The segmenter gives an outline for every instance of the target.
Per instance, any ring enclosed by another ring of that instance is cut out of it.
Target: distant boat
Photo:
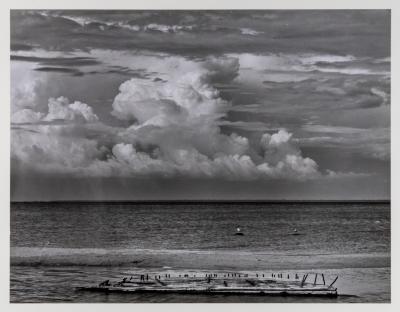
[[[240,227],[237,227],[236,233],[233,235],[244,235],[243,231],[242,233]]]

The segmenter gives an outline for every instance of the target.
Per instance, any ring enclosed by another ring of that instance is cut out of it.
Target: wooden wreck
[[[222,274],[191,274],[187,274],[171,277],[171,274],[157,275],[141,274],[123,278],[123,280],[113,283],[108,280],[94,286],[78,287],[79,290],[99,292],[148,293],[177,293],[230,294],[282,296],[312,296],[337,297],[337,289],[333,286],[339,277],[336,277],[330,284],[326,284],[324,275],[318,273],[304,274],[301,279],[297,274],[291,280],[289,275],[285,276],[282,274],[272,274],[271,277],[267,277],[263,274],[256,274],[249,277],[249,274],[229,273]],[[311,274],[314,275],[312,279]]]

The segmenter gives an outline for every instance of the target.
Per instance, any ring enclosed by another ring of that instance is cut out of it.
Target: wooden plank
[[[131,293],[144,292],[167,293],[214,293],[237,294],[251,294],[274,295],[293,295],[316,296],[337,296],[337,292],[335,290],[323,289],[296,289],[278,288],[272,289],[266,288],[256,289],[252,287],[248,288],[235,288],[229,287],[221,288],[205,287],[201,288],[179,287],[175,287],[171,288],[167,287],[90,287],[84,288],[80,287],[79,290],[108,292],[124,292]]]

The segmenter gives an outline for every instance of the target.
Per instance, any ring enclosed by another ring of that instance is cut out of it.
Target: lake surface
[[[374,203],[228,203],[179,204],[83,203],[12,203],[11,208],[11,279],[10,300],[14,302],[234,302],[390,302],[390,205]],[[283,298],[255,296],[216,296],[125,294],[98,294],[77,292],[73,287],[91,284],[96,284],[105,279],[118,279],[124,276],[143,272],[176,274],[184,272],[263,272],[267,273],[278,272],[297,273],[315,271],[325,273],[328,279],[339,275],[337,287],[341,296],[337,299]],[[233,236],[237,226],[241,226],[244,236]],[[295,228],[300,235],[292,235]]]

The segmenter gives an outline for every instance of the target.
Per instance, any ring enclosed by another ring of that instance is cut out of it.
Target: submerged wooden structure
[[[108,280],[103,282],[96,286],[78,287],[77,290],[100,292],[108,292],[141,293],[147,292],[156,293],[182,293],[223,294],[250,295],[289,296],[314,296],[337,297],[337,289],[333,286],[339,277],[336,277],[330,285],[326,284],[324,275],[317,273],[306,274],[301,277],[296,274],[291,280],[289,275],[285,276],[282,274],[272,274],[269,278],[262,274],[257,274],[250,276],[247,274],[231,273],[207,274],[202,274],[185,274],[171,277],[171,274],[155,275],[141,274],[123,278],[124,279],[113,284]]]

